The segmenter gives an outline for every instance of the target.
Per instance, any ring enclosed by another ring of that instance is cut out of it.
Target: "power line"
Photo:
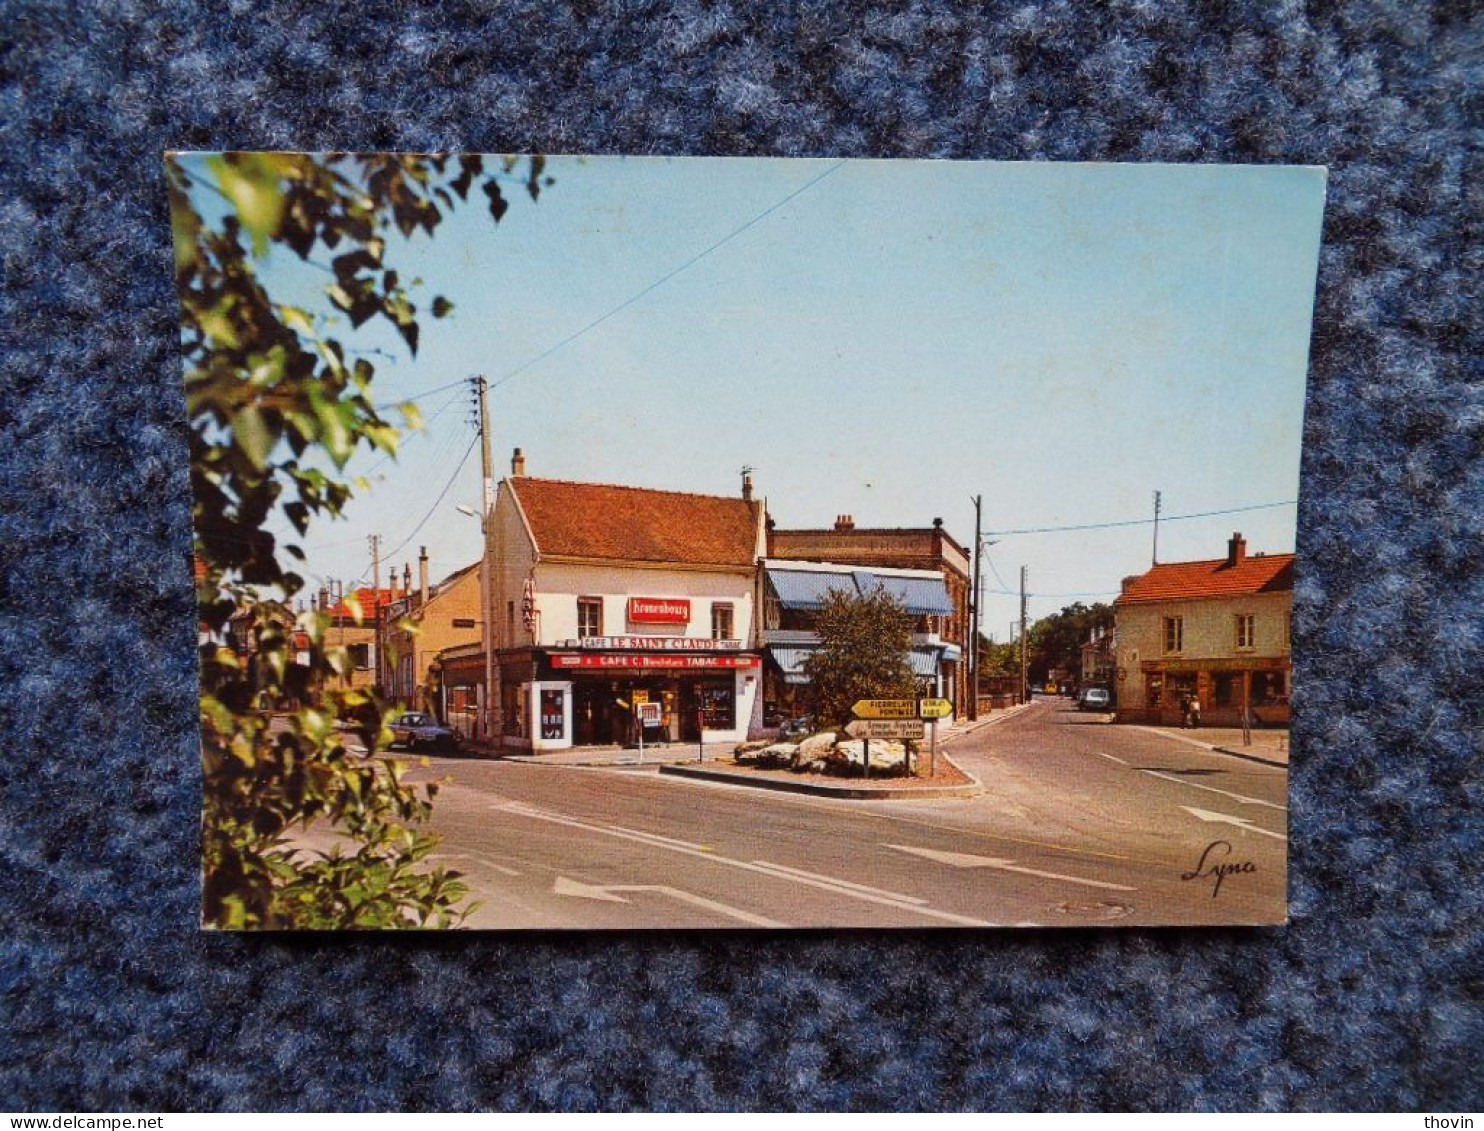
[[[838,170],[845,162],[841,160],[719,240],[580,329],[566,336],[544,351],[501,376],[490,384],[489,388],[493,389],[511,380],[631,306],[642,298],[752,227]]]
[[[400,543],[384,555],[389,560],[393,559],[399,552],[411,542],[441,504],[457,478],[479,438],[475,435],[446,484],[424,516]]]
[[[468,378],[461,378],[457,380],[411,396],[401,398],[373,406],[378,411],[397,407],[403,404],[416,402],[438,393],[466,383]]]
[[[1157,520],[1150,518],[1142,519],[1048,527],[1011,529],[985,532],[985,536],[1006,536],[1102,529],[1148,525]],[[1286,500],[1253,505],[1179,515],[1163,516],[1157,521],[1166,522],[1202,518],[1296,505],[1297,500]]]

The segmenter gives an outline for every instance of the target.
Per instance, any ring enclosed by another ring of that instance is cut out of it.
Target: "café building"
[[[725,497],[529,477],[518,449],[509,477],[500,482],[487,531],[491,584],[489,609],[496,651],[496,702],[503,746],[539,751],[593,745],[625,745],[655,743],[740,741],[746,737],[760,708],[761,659],[752,643],[759,562],[765,545],[763,508],[746,485],[742,497]]]

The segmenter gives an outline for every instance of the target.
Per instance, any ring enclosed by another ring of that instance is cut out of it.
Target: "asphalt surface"
[[[948,748],[956,762],[981,780],[987,792],[969,800],[868,802],[810,798],[675,778],[644,770],[580,768],[440,758],[414,776],[441,779],[432,828],[444,838],[435,860],[464,873],[481,905],[467,921],[474,928],[599,929],[1055,926],[1282,923],[1286,915],[1286,773],[1076,711],[1067,699],[1045,699],[1001,723],[967,735]]]

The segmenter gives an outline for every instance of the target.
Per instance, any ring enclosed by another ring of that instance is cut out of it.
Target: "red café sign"
[[[632,623],[654,623],[687,624],[691,618],[691,602],[687,599],[676,599],[645,597],[629,597],[628,602],[628,620]]]
[[[689,669],[746,669],[759,666],[758,656],[742,655],[692,655],[657,653],[582,653],[578,654],[555,654],[550,657],[552,667],[557,669],[578,668],[623,669]]]

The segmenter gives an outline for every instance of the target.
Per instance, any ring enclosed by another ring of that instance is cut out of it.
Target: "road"
[[[416,775],[441,779],[432,828],[444,838],[435,859],[463,872],[482,905],[467,922],[477,928],[961,927],[1283,923],[1285,916],[1286,772],[1075,711],[1068,700],[1046,699],[1004,721],[965,736],[948,748],[954,760],[987,787],[977,798],[913,802],[838,801],[686,780],[648,770],[577,768],[439,758]]]

